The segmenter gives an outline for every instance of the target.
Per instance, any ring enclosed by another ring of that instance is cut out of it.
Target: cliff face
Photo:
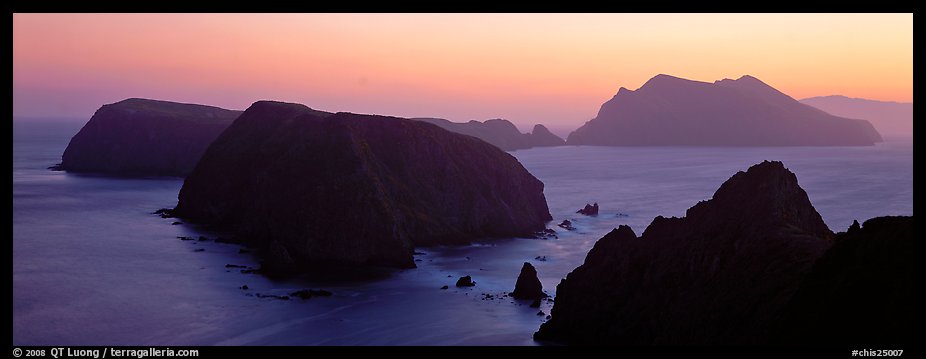
[[[241,112],[208,106],[142,99],[129,99],[102,106],[89,121],[71,140],[62,157],[61,169],[77,172],[95,172],[122,175],[165,176],[185,176],[191,171],[208,146]]]
[[[532,133],[526,134],[520,133],[516,126],[507,120],[499,119],[487,120],[483,122],[471,121],[464,123],[459,123],[437,118],[412,118],[415,120],[430,123],[452,132],[473,136],[489,143],[503,150],[508,151],[544,146],[557,146],[564,145],[565,141],[552,133],[542,125],[535,125]]]
[[[837,235],[833,245],[814,265],[789,304],[775,332],[776,341],[783,344],[839,346],[853,346],[869,348],[883,347],[902,348],[913,343],[914,295],[913,276],[914,272],[913,217],[880,217],[867,220],[860,228],[855,227]]]
[[[599,240],[588,254],[584,263],[568,275],[558,286],[551,320],[542,325],[534,338],[577,344],[753,344],[766,342],[770,325],[778,316],[815,260],[828,248],[832,234],[797,183],[796,177],[779,162],[763,162],[733,176],[718,189],[711,200],[700,202],[689,209],[683,218],[656,217],[639,238],[629,227],[621,226]]]
[[[651,146],[678,145],[715,146],[804,146],[871,145],[883,139],[868,121],[837,117],[803,104],[750,76],[744,76],[736,80],[725,79],[711,83],[687,80],[666,75],[659,75],[651,79],[635,92],[622,87],[613,98],[602,105],[597,116],[569,135],[566,144],[577,145]]]
[[[514,157],[478,139],[452,133],[427,123],[391,117],[339,113],[326,117],[317,116],[303,105],[262,101],[254,104],[211,145],[181,190],[176,211],[179,216],[231,228],[246,242],[265,249],[267,267],[283,271],[297,271],[330,264],[414,267],[411,248],[416,245],[456,244],[483,237],[523,236],[544,228],[545,222],[551,219],[543,193],[543,184],[527,172]]]

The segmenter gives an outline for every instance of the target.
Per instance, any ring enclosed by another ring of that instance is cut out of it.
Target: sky
[[[100,105],[135,97],[212,105],[232,109],[244,109],[257,100],[266,99],[302,103],[314,109],[411,117],[438,117],[459,121],[506,118],[525,131],[540,122],[557,132],[578,127],[595,116],[600,106],[622,87],[635,89],[659,73],[708,82],[750,74],[796,99],[834,94],[885,101],[913,102],[913,14],[13,14],[13,117],[70,117],[86,121]]]

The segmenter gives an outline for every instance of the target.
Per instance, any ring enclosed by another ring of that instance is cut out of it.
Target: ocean
[[[420,248],[418,269],[386,271],[381,277],[338,281],[306,277],[274,280],[225,265],[257,267],[259,259],[231,244],[208,241],[181,241],[177,236],[216,237],[207,230],[151,214],[155,210],[176,205],[181,178],[122,178],[51,171],[46,168],[58,163],[68,142],[84,123],[80,121],[13,121],[13,345],[537,345],[531,338],[553,305],[547,301],[538,309],[499,295],[512,290],[523,262],[534,264],[547,293],[555,295],[555,285],[580,263],[596,240],[618,225],[627,224],[639,235],[656,215],[683,216],[686,209],[707,198],[731,175],[763,160],[780,160],[793,172],[832,231],[844,231],[853,221],[886,215],[913,215],[913,169],[912,138],[891,138],[873,147],[762,147],[754,148],[577,146],[529,149],[511,152],[531,173],[545,183],[545,195],[554,219],[547,227],[557,229],[558,239],[516,238],[478,241],[469,246]],[[280,300],[256,295],[284,295],[303,288],[332,290],[332,297]],[[598,202],[601,209],[598,217],[585,217],[574,212],[590,202]],[[457,277],[470,274],[478,285],[470,288],[454,288]],[[555,225],[565,219],[573,221],[576,231],[565,231]]]

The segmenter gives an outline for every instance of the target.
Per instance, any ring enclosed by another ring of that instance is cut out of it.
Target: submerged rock
[[[289,296],[293,297],[297,297],[303,299],[308,299],[319,296],[325,297],[329,297],[333,295],[333,293],[329,291],[325,290],[303,289],[302,290],[296,291],[289,294]]]
[[[557,287],[557,298],[551,313],[552,317],[535,335],[535,339],[577,344],[683,345],[735,345],[768,343],[769,329],[817,258],[829,247],[833,235],[798,184],[796,177],[779,162],[766,161],[736,174],[721,185],[710,200],[700,202],[689,209],[683,218],[656,217],[639,238],[629,227],[622,225],[599,240],[587,255],[584,263],[569,274]]]
[[[572,227],[572,222],[568,220],[563,220],[560,224],[556,225],[567,230],[574,230],[577,228],[573,226]]]

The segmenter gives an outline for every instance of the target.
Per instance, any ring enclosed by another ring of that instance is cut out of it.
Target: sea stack
[[[59,169],[75,172],[92,172],[128,176],[186,176],[193,168],[211,142],[239,116],[241,112],[210,106],[134,98],[102,106],[71,140],[63,154]]]
[[[710,200],[700,202],[689,209],[683,218],[656,217],[639,238],[628,226],[621,226],[599,240],[587,255],[584,263],[569,274],[557,287],[557,296],[550,321],[544,323],[535,335],[536,339],[575,344],[682,345],[730,345],[767,343],[770,325],[779,317],[801,280],[819,256],[829,247],[833,235],[798,184],[796,176],[781,163],[765,161],[736,174],[722,184]]]
[[[525,261],[517,279],[514,291],[510,293],[512,297],[518,299],[539,299],[547,296],[542,289],[542,284],[538,278],[536,269],[529,263]]]
[[[543,183],[530,174],[513,156],[479,139],[446,131],[432,124],[393,117],[339,113],[323,117],[303,105],[266,101],[254,103],[210,146],[181,189],[176,216],[229,229],[248,244],[263,250],[267,270],[288,273],[335,265],[414,268],[413,246],[464,244],[475,238],[529,236],[543,229],[551,217],[543,193]]]
[[[614,97],[602,105],[596,117],[570,134],[566,141],[570,145],[642,146],[867,146],[883,140],[869,121],[838,117],[801,103],[752,76],[744,76],[736,80],[726,79],[711,83],[684,79],[667,75],[656,75],[637,90],[621,88]]]

